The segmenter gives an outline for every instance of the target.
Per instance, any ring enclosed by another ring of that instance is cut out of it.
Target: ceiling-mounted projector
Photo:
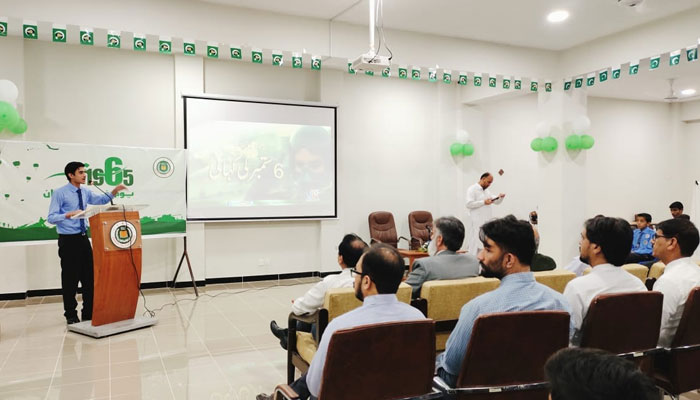
[[[629,7],[635,7],[639,5],[645,1],[643,0],[617,0],[618,5]]]
[[[370,53],[367,53],[360,56],[351,63],[351,68],[359,72],[366,71],[380,72],[390,66],[390,62],[388,57],[374,54]]]

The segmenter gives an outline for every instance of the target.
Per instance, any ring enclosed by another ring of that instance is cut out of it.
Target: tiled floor
[[[259,392],[269,392],[286,378],[286,353],[279,347],[277,339],[270,334],[268,324],[273,318],[285,326],[291,300],[307,290],[317,278],[207,286],[199,291],[206,294],[195,301],[192,289],[157,289],[144,291],[148,307],[157,311],[158,324],[150,328],[102,339],[94,339],[66,331],[60,297],[31,298],[27,300],[0,302],[0,399],[185,399],[250,400]],[[687,400],[700,400],[700,393],[691,393],[681,398]],[[138,308],[139,313],[143,312],[142,299]],[[178,300],[176,305],[166,305]]]

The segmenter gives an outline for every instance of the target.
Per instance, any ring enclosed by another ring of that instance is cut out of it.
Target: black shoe
[[[272,334],[278,338],[278,339],[282,340],[282,338],[286,338],[288,334],[288,329],[283,329],[278,326],[276,322],[274,320],[270,322],[270,327]]]
[[[67,325],[76,324],[74,323],[79,323],[80,321],[77,316],[73,317],[66,317],[66,318]]]
[[[81,319],[83,321],[89,321],[93,318],[91,316],[87,316],[83,315]]]
[[[288,337],[286,336],[282,336],[284,337],[280,338],[280,346],[285,350],[289,349],[288,348]]]
[[[272,400],[274,399],[273,395],[268,395],[263,393],[256,395],[256,400]]]

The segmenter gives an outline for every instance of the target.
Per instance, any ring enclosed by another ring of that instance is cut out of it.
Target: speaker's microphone
[[[98,186],[96,185],[94,185],[94,181],[92,180],[88,180],[88,184],[89,186],[93,186],[99,190],[101,192],[106,195],[108,195],[107,193]],[[113,205],[114,205],[112,196],[111,198],[110,196],[110,204]]]

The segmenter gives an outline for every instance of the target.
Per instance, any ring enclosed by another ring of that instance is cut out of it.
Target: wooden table
[[[415,260],[419,258],[427,257],[430,255],[426,252],[415,250],[401,249],[397,249],[399,253],[402,257],[410,259],[409,260],[409,274],[412,270],[412,266]]]

